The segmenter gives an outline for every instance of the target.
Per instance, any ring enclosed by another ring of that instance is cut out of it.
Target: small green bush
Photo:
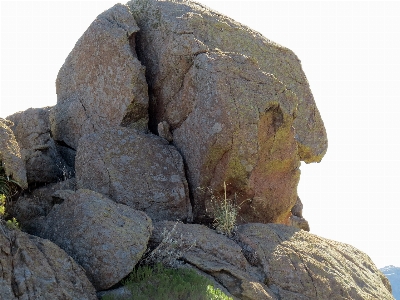
[[[123,283],[131,292],[134,300],[146,300],[150,299],[157,300],[167,300],[171,299],[178,300],[227,300],[232,299],[224,294],[221,290],[214,288],[209,280],[190,269],[182,268],[174,269],[170,268],[166,268],[161,264],[157,264],[152,267],[148,266],[141,266],[132,272],[128,278]]]

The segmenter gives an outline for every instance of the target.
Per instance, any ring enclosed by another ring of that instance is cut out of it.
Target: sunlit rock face
[[[140,30],[136,37],[136,49],[139,59],[146,67],[146,76],[149,87],[150,130],[157,133],[157,126],[162,122],[168,123],[172,132],[172,142],[183,155],[187,168],[188,183],[193,196],[194,212],[196,220],[205,220],[212,215],[212,208],[209,204],[209,195],[203,191],[211,188],[214,194],[221,195],[223,191],[223,183],[227,182],[227,193],[240,207],[240,222],[265,222],[290,223],[291,209],[296,204],[300,161],[319,162],[327,151],[327,139],[325,129],[299,60],[293,52],[267,39],[260,34],[234,21],[199,4],[188,1],[171,1],[140,0],[127,2]]]
[[[79,138],[86,134],[103,130],[111,126],[124,126],[147,131],[148,111],[148,97],[146,80],[144,74],[145,70],[137,58],[135,50],[135,35],[139,29],[127,6],[120,4],[116,5],[98,16],[89,27],[78,41],[58,73],[56,82],[57,104],[52,111],[51,118],[51,127],[54,140],[64,143],[73,149],[77,149]]]

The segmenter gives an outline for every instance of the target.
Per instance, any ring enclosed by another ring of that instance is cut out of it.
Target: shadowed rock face
[[[93,300],[97,299],[94,288],[86,276],[84,270],[69,256],[61,249],[50,241],[26,234],[18,230],[11,231],[4,227],[0,223],[0,260],[1,264],[0,281],[0,299],[8,300],[27,299],[35,299],[52,300],[56,299],[81,300]]]
[[[21,155],[25,162],[27,171],[27,179],[29,184],[34,183],[47,183],[56,182],[73,174],[73,168],[68,165],[61,156],[51,135],[50,128],[49,116],[51,109],[49,106],[44,108],[30,108],[25,111],[16,113],[8,117],[14,124],[11,128],[21,149]]]
[[[20,148],[13,132],[10,127],[14,125],[11,121],[0,118],[0,161],[5,172],[6,176],[10,177],[18,183],[24,189],[28,187],[26,172],[26,168],[25,163],[21,155]]]
[[[248,28],[228,18],[190,1],[173,1],[140,0],[127,3],[141,30],[136,38],[138,57],[145,66],[150,95],[150,129],[156,133],[158,123],[168,122],[172,132],[172,142],[183,155],[187,168],[188,180],[194,199],[194,214],[198,221],[212,216],[212,211],[206,206],[210,199],[196,188],[210,188],[217,194],[221,194],[224,181],[228,186],[228,196],[236,198],[237,204],[241,203],[240,222],[272,222],[289,224],[290,210],[296,202],[300,160],[307,162],[319,162],[327,150],[327,141],[325,129],[299,61],[292,51],[270,41]]]
[[[115,201],[143,211],[156,221],[165,220],[177,220],[188,221],[192,220],[192,213],[187,182],[185,176],[183,161],[181,156],[174,146],[168,144],[166,140],[155,135],[142,133],[132,129],[122,128],[116,128],[83,137],[77,150],[76,165],[77,187],[90,189],[106,195]]]
[[[127,6],[120,4],[116,5],[98,16],[78,41],[60,70],[56,80],[57,104],[52,111],[51,120],[51,128],[55,140],[63,142],[70,147],[76,149],[79,138],[84,135],[113,126],[125,126],[147,131],[148,113],[147,115],[148,101],[147,86],[145,76],[145,70],[136,57],[135,46],[135,34],[139,29]]]

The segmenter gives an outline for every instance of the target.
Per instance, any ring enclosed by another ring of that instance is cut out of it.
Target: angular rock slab
[[[37,231],[39,235],[52,241],[64,250],[84,268],[89,279],[97,290],[103,290],[109,288],[117,283],[132,271],[134,267],[145,251],[152,231],[152,221],[145,213],[134,210],[125,205],[118,204],[102,195],[89,190],[79,190],[75,192],[69,190],[59,191],[58,196],[65,200],[59,205],[54,206],[50,213],[42,220]]]
[[[135,47],[135,35],[139,29],[127,6],[120,4],[116,5],[99,15],[93,22],[78,41],[66,60],[59,72],[56,80],[57,104],[52,111],[51,120],[51,128],[55,140],[63,142],[74,149],[78,146],[77,142],[81,136],[104,129],[110,126],[128,126],[147,131],[148,113],[148,96],[145,69],[140,63],[136,56]]]
[[[22,156],[26,164],[28,183],[50,183],[59,181],[73,175],[73,169],[64,160],[58,151],[55,143],[50,133],[50,122],[49,117],[51,109],[50,107],[43,108],[30,108],[25,111],[16,113],[7,117],[15,124],[11,127],[20,146]]]
[[[192,215],[188,189],[182,158],[177,150],[164,139],[154,135],[141,133],[135,130],[120,127],[83,137],[80,142],[76,158],[76,169],[77,187],[91,189],[107,196],[115,201],[129,206],[135,209],[143,211],[151,217],[153,221],[168,220],[192,220]]]
[[[20,148],[13,132],[10,127],[14,124],[10,121],[0,118],[0,161],[4,170],[6,175],[10,177],[15,181],[24,189],[28,187],[26,172],[26,168],[25,163],[21,155]]]
[[[175,126],[179,125],[179,120],[174,113],[175,107],[181,107],[184,113],[190,113],[187,109],[196,98],[196,94],[191,94],[186,92],[189,88],[184,86],[185,81],[185,75],[192,65],[195,58],[199,53],[220,51],[240,54],[248,57],[257,63],[262,71],[272,74],[288,88],[295,93],[299,100],[297,116],[294,125],[300,158],[307,163],[321,160],[327,149],[327,138],[324,125],[298,58],[292,51],[267,39],[257,32],[233,20],[198,3],[187,1],[134,0],[127,3],[131,10],[141,30],[138,36],[138,54],[140,59],[147,68],[147,77],[150,89],[150,99],[151,125],[154,133],[158,124],[163,121],[167,121]],[[186,99],[177,99],[176,94],[180,92],[188,94]],[[253,105],[252,98],[248,96],[249,106]],[[212,94],[212,90],[207,90],[207,94]]]
[[[263,283],[264,275],[247,261],[240,246],[232,240],[223,235],[219,234],[203,225],[195,224],[185,224],[168,221],[160,222],[154,224],[153,234],[150,240],[150,245],[157,246],[163,239],[163,232],[166,231],[169,235],[169,240],[178,241],[179,248],[182,252],[184,261],[194,267],[210,275],[230,293],[236,299],[251,299],[255,300],[272,299],[277,299],[270,289]]]
[[[97,299],[94,287],[87,278],[83,269],[69,256],[55,244],[47,240],[34,236],[29,235],[18,230],[10,231],[0,223],[0,261],[1,265],[0,280],[0,300],[18,300],[36,299],[51,300],[55,299],[78,300],[93,300]]]
[[[247,259],[262,270],[266,276],[266,283],[280,299],[355,299],[359,300],[366,299],[393,299],[386,280],[368,256],[364,253],[350,245],[326,239],[292,227],[276,224],[246,224],[238,227],[235,238],[242,247]]]

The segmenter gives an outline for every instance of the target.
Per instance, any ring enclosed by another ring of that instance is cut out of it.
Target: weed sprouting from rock
[[[227,200],[226,184],[224,181],[224,197],[222,201],[214,201],[214,225],[217,231],[228,236],[232,236],[234,230],[236,225],[236,221],[238,213],[238,207],[232,200],[228,199]]]
[[[176,268],[182,263],[181,259],[186,251],[190,250],[191,248],[195,246],[196,242],[195,240],[189,244],[185,242],[182,234],[177,236],[176,232],[177,222],[170,231],[164,228],[162,235],[162,240],[160,244],[152,251],[147,255],[145,255],[141,262],[141,265],[155,265],[159,263],[166,267],[172,268]]]

